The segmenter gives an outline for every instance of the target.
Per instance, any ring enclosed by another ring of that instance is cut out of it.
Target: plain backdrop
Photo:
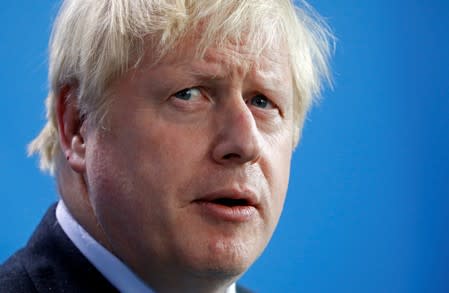
[[[332,63],[335,85],[333,90],[326,90],[320,103],[316,105],[308,117],[301,144],[295,152],[290,186],[283,216],[270,244],[263,255],[240,281],[258,292],[449,292],[449,1],[385,0],[370,1],[350,0],[310,0],[311,4],[328,20],[338,39],[336,51]],[[57,197],[53,179],[37,170],[37,158],[26,158],[26,144],[40,131],[45,117],[43,102],[47,91],[47,43],[52,21],[59,5],[57,0],[16,0],[2,2],[0,9],[0,83],[1,87],[0,108],[0,179],[0,263],[24,244],[46,209]]]

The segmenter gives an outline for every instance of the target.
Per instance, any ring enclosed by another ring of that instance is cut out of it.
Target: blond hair
[[[50,89],[46,100],[47,122],[40,134],[29,144],[29,154],[39,153],[41,169],[54,173],[56,155],[60,152],[56,119],[56,98],[64,85],[71,85],[77,88],[77,105],[81,115],[99,123],[107,111],[107,97],[105,93],[109,84],[138,63],[149,48],[155,62],[161,59],[192,32],[201,30],[197,51],[201,53],[211,46],[219,47],[230,40],[236,45],[245,39],[245,49],[257,55],[268,45],[282,41],[286,43],[292,71],[295,99],[294,103],[296,127],[293,144],[297,144],[305,115],[314,97],[319,95],[323,78],[329,80],[328,60],[332,36],[326,24],[304,0],[297,7],[289,0],[112,0],[64,0],[54,25],[49,48],[49,75]]]

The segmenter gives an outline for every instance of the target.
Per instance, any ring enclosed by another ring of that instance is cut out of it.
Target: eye
[[[251,98],[249,102],[252,106],[255,106],[259,108],[266,109],[271,109],[275,108],[275,106],[268,98],[263,95],[259,94],[261,95],[257,95]]]
[[[179,99],[188,101],[199,97],[201,96],[201,91],[197,88],[193,87],[191,88],[187,88],[180,91],[174,94],[173,96]]]

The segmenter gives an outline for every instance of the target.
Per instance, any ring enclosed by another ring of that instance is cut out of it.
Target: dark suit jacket
[[[79,293],[100,292],[118,292],[85,257],[80,252],[66,235],[56,220],[55,211],[56,204],[49,209],[29,241],[26,246],[11,257],[0,267],[0,293],[11,292],[17,293],[24,292],[61,292],[68,293],[75,292]],[[237,291],[239,293],[251,292],[243,288],[238,286]]]

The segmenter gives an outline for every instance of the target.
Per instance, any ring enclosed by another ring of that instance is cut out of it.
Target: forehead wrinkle
[[[158,63],[150,67],[162,65],[170,67],[174,70],[183,73],[179,78],[188,83],[228,80],[238,77],[263,90],[267,90],[271,92],[279,92],[281,84],[289,83],[288,76],[290,72],[286,67],[288,64],[288,57],[277,50],[264,49],[261,53],[256,55],[245,52],[243,47],[236,48],[228,47],[223,48],[210,48],[206,50],[204,55],[195,57],[194,50],[184,49],[182,54],[178,54],[179,50],[173,52]]]
[[[218,58],[209,59],[210,63],[203,59],[192,63],[185,62],[182,70],[190,76],[187,79],[191,82],[206,82],[227,80],[231,80],[241,76],[242,82],[246,83],[245,89],[251,88],[271,96],[282,96],[288,99],[292,91],[291,75],[289,70],[284,67],[288,64],[273,58],[267,58],[260,55],[258,59],[251,59],[235,58],[225,60]]]
[[[226,71],[218,64],[209,63],[205,63],[200,61],[201,62],[187,63],[186,62],[184,71],[196,79],[201,80],[218,80],[225,79],[228,75]]]
[[[260,55],[256,62],[251,63],[250,72],[252,79],[271,90],[277,90],[281,84],[290,83],[290,73],[287,59],[283,58],[280,54],[274,53],[275,56],[270,55],[266,54]]]
[[[221,70],[221,74],[223,78],[229,77],[235,74],[243,77],[247,75],[252,67],[252,63],[256,63],[257,58],[241,50],[243,48],[229,48],[225,47],[220,49],[212,48],[208,49],[203,57],[204,62],[208,64],[214,64]]]

